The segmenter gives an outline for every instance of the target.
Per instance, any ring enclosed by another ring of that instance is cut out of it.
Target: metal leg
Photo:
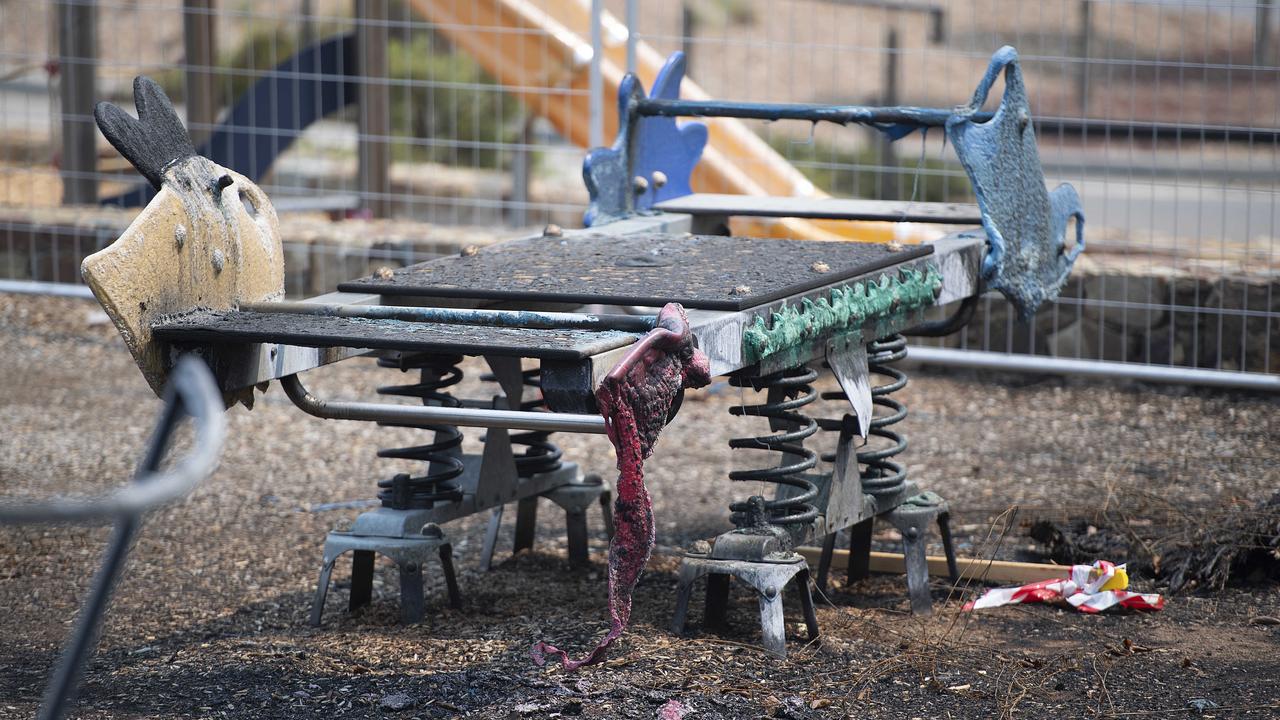
[[[932,603],[928,580],[928,569],[924,533],[914,527],[902,532],[909,595],[913,614],[928,616],[932,611]]]
[[[869,518],[849,527],[850,541],[850,551],[847,569],[849,583],[869,577],[869,564],[873,526],[873,519]]]
[[[672,623],[672,631],[677,634],[682,634],[686,628],[688,610],[694,587],[695,582],[699,575],[698,569],[687,564],[682,564],[679,573],[676,606]]]
[[[958,585],[960,581],[953,541],[949,525],[949,512],[941,512],[936,519],[944,549],[944,554],[947,562],[950,579],[953,585]]]
[[[725,625],[727,612],[730,583],[730,576],[726,574],[712,573],[707,576],[706,591],[707,589],[704,614],[704,628],[719,628]]]
[[[319,576],[310,617],[310,624],[317,627],[321,625],[321,620],[331,576],[337,558],[326,560],[323,564]]]
[[[535,537],[538,499],[537,496],[520,499],[517,504],[517,513],[514,540],[513,554],[518,553],[522,550],[532,550]]]
[[[368,550],[355,550],[352,554],[352,568],[349,610],[354,611],[361,607],[370,603],[372,596],[372,581],[375,553]]]
[[[480,569],[483,573],[491,570],[493,557],[496,547],[497,538],[500,530],[505,505],[496,505],[491,511],[484,537],[480,557]]]
[[[409,624],[421,621],[425,614],[424,581],[428,567],[438,556],[451,607],[460,607],[460,595],[452,555],[452,547],[439,527],[432,523],[423,524],[419,518],[399,518],[402,522],[422,529],[420,534],[404,532],[398,535],[368,533],[370,529],[378,530],[376,521],[385,520],[388,513],[384,507],[382,512],[363,515],[355,521],[358,528],[363,520],[373,526],[359,528],[367,532],[332,531],[327,535],[322,566],[311,613],[311,624],[320,625],[328,587],[336,560],[348,552],[352,552],[352,575],[349,608],[353,611],[372,602],[372,587],[377,555],[386,557],[395,563],[399,574],[401,615],[403,622]]]
[[[445,543],[439,549],[439,557],[446,586],[450,607],[457,609],[461,606],[460,594],[453,564],[451,544]]]
[[[400,574],[400,596],[402,623],[411,624],[419,622],[423,618],[425,605],[424,599],[422,567],[417,563],[413,562],[407,562],[399,566]]]
[[[710,558],[705,553],[691,552],[682,560],[678,584],[677,604],[673,627],[676,632],[682,632],[685,626],[694,581],[703,574],[707,575],[707,595],[703,629],[713,629],[724,624],[731,578],[736,578],[739,582],[752,588],[758,597],[764,647],[772,654],[785,657],[785,630],[782,591],[793,579],[800,578],[797,587],[801,594],[801,601],[810,638],[817,639],[818,633],[816,614],[809,588],[810,575],[803,559],[797,555],[789,562],[764,562]]]
[[[824,539],[820,556],[816,584],[819,591],[824,592],[827,590],[829,577],[829,573],[838,533],[830,533]]]
[[[587,519],[585,510],[565,510],[569,563],[574,566],[582,566],[589,564]]]
[[[783,610],[782,593],[778,588],[771,586],[759,593],[760,616],[763,635],[763,644],[767,651],[780,657],[786,657],[785,632],[785,626]]]
[[[611,541],[615,533],[612,509],[612,495],[610,491],[606,490],[601,493],[599,500],[601,507],[603,522],[607,536]]]
[[[930,524],[937,521],[944,536],[944,545],[950,545],[948,519],[942,517],[949,513],[949,508],[944,499],[934,493],[924,492],[910,498],[883,515],[902,535],[905,559],[908,589],[913,613],[921,615],[931,615],[932,608],[926,552],[926,538]],[[949,572],[955,573],[953,561],[949,565]],[[948,556],[954,555],[948,546]]]
[[[819,637],[819,630],[813,598],[809,585],[810,572],[806,569],[799,572],[795,579],[796,588],[799,594],[808,635],[811,642]]]

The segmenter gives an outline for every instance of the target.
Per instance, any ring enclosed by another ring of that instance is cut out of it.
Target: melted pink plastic
[[[643,480],[643,462],[651,453],[671,409],[683,389],[701,387],[711,382],[708,358],[694,347],[683,308],[677,304],[668,304],[659,315],[659,326],[604,379],[595,396],[605,421],[608,435],[615,448],[619,473],[614,507],[615,533],[611,542],[608,567],[608,601],[611,618],[610,631],[583,660],[571,660],[566,652],[544,642],[537,643],[530,652],[537,665],[543,665],[548,655],[557,657],[568,671],[605,660],[607,648],[622,634],[630,619],[633,590],[654,546],[655,536],[651,500]]]

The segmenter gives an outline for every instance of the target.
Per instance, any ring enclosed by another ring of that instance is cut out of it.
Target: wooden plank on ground
[[[962,580],[969,579],[999,584],[1024,584],[1037,581],[1067,577],[1071,567],[1062,565],[993,560],[979,558],[957,557],[957,566]],[[873,573],[905,573],[905,562],[903,554],[872,551],[870,559],[870,569]],[[945,558],[940,556],[927,556],[930,575],[945,577],[949,574]],[[848,568],[849,550],[835,550],[832,559],[832,570]],[[797,550],[812,565],[816,567],[822,550],[816,547],[802,547]]]

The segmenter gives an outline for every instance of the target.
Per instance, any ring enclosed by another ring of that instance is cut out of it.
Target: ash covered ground
[[[379,564],[372,606],[351,615],[345,611],[348,566],[340,565],[321,629],[306,624],[325,531],[352,519],[359,510],[320,510],[321,504],[369,499],[374,480],[394,473],[397,462],[374,458],[377,448],[421,440],[413,431],[313,419],[294,409],[274,385],[252,412],[233,409],[221,469],[188,500],[149,517],[107,619],[74,716],[90,718],[234,717],[653,717],[675,700],[689,718],[780,717],[980,718],[1022,715],[1275,717],[1280,711],[1280,594],[1274,582],[1240,576],[1223,591],[1183,591],[1159,614],[1086,616],[1033,605],[962,615],[959,602],[973,593],[935,581],[936,615],[924,620],[909,615],[902,578],[884,575],[848,586],[840,582],[818,602],[823,641],[806,645],[797,604],[788,608],[789,658],[779,662],[760,651],[754,600],[736,589],[727,631],[676,636],[668,630],[680,547],[728,528],[726,504],[760,489],[727,482],[726,470],[749,463],[728,450],[727,438],[760,430],[726,411],[748,397],[722,383],[690,395],[646,467],[656,513],[658,549],[636,592],[633,624],[605,664],[573,673],[533,666],[528,648],[543,638],[580,654],[607,629],[604,571],[606,545],[597,515],[591,514],[593,567],[576,571],[567,565],[560,512],[544,502],[535,552],[510,558],[510,515],[499,546],[501,565],[486,575],[476,569],[484,518],[449,523],[464,600],[460,610],[447,609],[439,575],[428,569],[428,616],[409,628],[398,623],[396,574]],[[1027,531],[1038,520],[1096,526],[1142,543],[1167,531],[1214,527],[1227,513],[1250,512],[1280,486],[1280,404],[1273,398],[1175,388],[920,371],[901,397],[910,405],[908,459],[914,480],[950,499],[961,554],[1025,560],[1037,547]],[[127,480],[159,407],[109,323],[103,325],[92,302],[0,295],[0,495],[91,493]],[[0,717],[30,717],[108,536],[106,527],[0,527]],[[370,397],[374,387],[403,379],[360,359],[312,373],[307,380],[322,397]],[[568,458],[610,477],[613,453],[603,437],[559,437]],[[497,391],[478,382],[480,366],[471,362],[460,395],[483,396]],[[894,549],[893,534],[877,531],[878,547]],[[1158,580],[1140,574],[1137,589],[1158,589]]]

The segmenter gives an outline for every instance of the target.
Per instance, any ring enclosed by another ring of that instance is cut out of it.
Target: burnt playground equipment
[[[695,227],[725,227],[732,215],[814,218],[881,219],[962,223],[977,219],[985,230],[986,250],[979,273],[982,283],[1005,294],[1025,320],[1058,292],[1084,246],[1083,215],[1076,192],[1068,185],[1046,190],[1017,52],[1006,46],[995,53],[968,106],[949,109],[687,101],[677,98],[684,60],[675,55],[659,74],[650,98],[632,75],[621,84],[618,103],[620,130],[613,147],[592,150],[583,169],[592,200],[585,219],[590,224],[660,212],[685,212],[695,215]],[[741,370],[730,378],[734,385],[766,392],[765,403],[732,408],[734,414],[767,418],[772,435],[732,439],[734,449],[765,449],[782,454],[776,466],[730,472],[729,479],[777,485],[772,501],[758,495],[729,507],[736,529],[688,552],[681,567],[674,630],[684,631],[694,581],[707,576],[706,624],[722,623],[730,575],[752,587],[758,596],[766,647],[784,653],[781,589],[794,577],[811,637],[816,637],[807,567],[792,546],[811,537],[823,538],[816,584],[825,590],[838,532],[848,529],[850,543],[849,579],[867,575],[873,521],[878,518],[894,526],[901,534],[913,612],[931,612],[925,539],[931,522],[938,526],[952,582],[958,581],[947,503],[934,493],[920,493],[897,456],[907,449],[906,438],[893,427],[907,416],[906,406],[890,396],[908,383],[905,373],[890,364],[906,357],[905,339],[900,332],[826,349],[826,366],[832,369],[843,389],[822,399],[852,401],[854,415],[816,421],[802,410],[817,399],[811,385],[818,374],[801,362],[763,374],[757,367]],[[867,125],[895,140],[932,127],[943,127],[972,183],[978,208],[925,203],[844,202],[850,213],[841,215],[839,203],[784,201],[754,204],[750,199],[695,195],[688,184],[706,139],[705,126],[675,123],[678,117],[725,117]],[[909,334],[936,335],[958,331],[973,314],[976,292],[948,320],[900,329]],[[836,451],[821,458],[832,466],[829,473],[814,472],[819,456],[803,442],[821,431],[837,433]],[[1005,82],[1004,96],[994,113],[980,110],[1001,72]],[[1065,235],[1071,219],[1075,219],[1075,247],[1067,248]],[[871,389],[866,380],[872,374],[889,380]],[[862,497],[846,489],[856,478]],[[855,450],[854,438],[875,442]]]
[[[272,205],[249,179],[196,154],[162,92],[141,78],[134,88],[142,120],[108,108],[98,112],[104,134],[154,183],[158,194],[116,244],[84,261],[85,278],[111,316],[153,388],[163,387],[175,358],[194,353],[210,363],[227,403],[252,403],[254,387],[276,378],[293,404],[312,416],[413,428],[425,435],[421,444],[384,450],[381,457],[412,468],[377,483],[378,506],[327,537],[311,619],[319,623],[336,559],[353,553],[351,608],[370,601],[374,556],[386,555],[400,567],[402,618],[413,622],[425,613],[424,566],[439,561],[450,602],[460,599],[444,524],[482,511],[490,513],[479,564],[491,565],[505,504],[517,503],[514,549],[531,547],[539,497],[564,508],[571,561],[587,558],[586,511],[599,502],[607,527],[610,486],[564,459],[550,432],[604,433],[594,389],[655,323],[656,308],[679,302],[712,374],[765,397],[733,413],[768,423],[770,432],[736,439],[733,446],[766,450],[772,459],[756,469],[736,470],[729,479],[773,486],[730,508],[736,529],[690,549],[682,566],[675,624],[682,629],[695,580],[708,577],[708,624],[721,620],[732,575],[752,586],[759,596],[766,647],[785,654],[781,597],[788,582],[797,586],[811,636],[817,634],[807,568],[794,546],[820,538],[826,549],[817,577],[825,585],[836,534],[848,530],[856,553],[849,564],[855,577],[869,547],[870,523],[879,518],[902,531],[912,608],[927,613],[931,606],[924,555],[927,526],[936,521],[950,557],[946,502],[912,483],[900,458],[907,445],[897,428],[906,411],[892,396],[907,380],[892,364],[905,354],[901,333],[944,334],[963,327],[983,286],[1001,289],[1025,315],[1056,293],[1083,245],[1081,216],[1069,185],[1050,192],[1044,186],[1015,52],[998,51],[969,105],[954,109],[840,107],[691,102],[676,98],[683,62],[678,54],[669,61],[648,99],[633,76],[622,83],[620,135],[612,147],[592,150],[583,166],[591,200],[589,229],[545,233],[342,283],[337,292],[300,302],[283,302],[282,254]],[[690,195],[688,179],[706,136],[700,123],[675,124],[685,114],[870,124],[894,137],[943,126],[974,186],[978,206]],[[690,231],[724,226],[729,215],[897,219],[983,227],[953,232],[931,244],[901,246],[697,235]],[[415,373],[414,379],[379,391],[407,402],[328,401],[306,390],[299,373],[348,358],[370,355],[388,372]],[[461,356],[484,357],[500,392],[481,400],[454,397]],[[843,389],[823,398],[849,407],[835,419],[810,417],[814,380],[825,364]],[[1004,100],[993,114],[978,110],[999,73],[1005,76]],[[463,454],[460,427],[484,428],[484,452]],[[954,302],[961,308],[947,321],[922,323],[925,309]],[[835,452],[822,457],[805,443],[822,438],[834,441]],[[1076,218],[1076,247],[1064,247],[1069,218]],[[587,305],[620,307],[609,315],[582,311]]]

